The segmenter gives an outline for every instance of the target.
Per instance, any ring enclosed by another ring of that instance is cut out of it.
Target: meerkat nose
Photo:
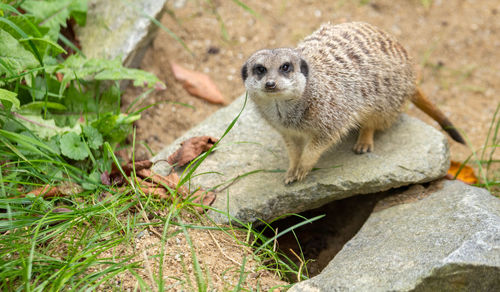
[[[274,89],[276,86],[276,82],[274,81],[267,81],[265,84],[266,89]]]

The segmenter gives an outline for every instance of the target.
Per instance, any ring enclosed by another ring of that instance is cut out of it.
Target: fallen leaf
[[[177,150],[171,155],[167,159],[168,163],[172,165],[182,166],[188,163],[197,157],[204,152],[208,151],[219,139],[213,137],[207,136],[199,136],[197,137],[193,137],[181,143],[181,147]]]
[[[109,173],[107,172],[109,171],[104,171],[101,175],[101,183],[105,185],[111,185],[111,178]]]
[[[171,189],[177,189],[177,193],[184,199],[188,198],[190,195],[189,190],[184,186],[177,187],[180,178],[174,171],[167,176],[162,176],[154,173],[149,169],[142,169],[136,173],[141,178],[145,180],[140,182],[144,184],[148,182],[155,184],[159,186],[163,186],[165,191],[165,196],[161,195],[163,199],[169,198],[168,191],[167,187]],[[199,189],[193,195],[192,193],[193,203],[200,204],[206,206],[211,206],[215,200],[216,196],[214,192],[209,192]],[[204,208],[196,205],[195,210],[200,213],[204,213]],[[147,183],[147,187],[151,187],[151,185]]]
[[[211,206],[214,201],[215,201],[216,197],[215,193],[213,192],[207,192],[200,189],[193,194],[194,200],[191,202],[207,206]],[[199,212],[202,213],[204,210],[204,208],[198,206],[194,208]]]
[[[136,172],[139,177],[147,181],[149,180],[150,181],[155,184],[162,186],[166,189],[167,189],[167,187],[171,189],[176,189],[179,182],[179,178],[177,174],[174,172],[171,173],[167,176],[162,176],[154,173],[149,169],[143,169],[137,172]],[[178,191],[181,195],[181,196],[185,197],[183,193],[187,193],[187,189],[183,186],[181,186]]]
[[[210,77],[202,73],[186,69],[181,66],[177,64],[172,62],[171,67],[175,78],[182,83],[183,87],[192,95],[206,100],[209,102],[217,104],[226,104],[225,100],[221,93]]]
[[[141,187],[142,191],[147,195],[153,195],[159,198],[160,199],[168,199],[167,192],[164,188],[160,187]]]
[[[122,166],[122,168],[124,171],[126,175],[130,175],[135,165],[135,168],[136,172],[143,169],[149,169],[154,164],[149,160],[144,160],[140,161],[136,161],[135,163],[130,162]]]
[[[64,77],[64,75],[62,73],[58,72],[55,73],[55,74],[58,81],[61,82],[62,82],[62,81]]]
[[[43,198],[49,198],[61,196],[63,195],[58,189],[57,187],[46,184],[45,186],[32,190],[25,195],[32,194],[36,196],[43,196]]]
[[[67,213],[72,212],[72,210],[68,208],[60,207],[56,208],[55,208],[51,211],[54,213]]]
[[[452,161],[449,169],[445,177],[446,178],[452,180],[456,177],[456,179],[470,185],[472,184],[476,184],[478,181],[473,169],[469,166],[467,165],[463,166],[463,167],[457,175],[457,173],[462,165],[460,162]]]

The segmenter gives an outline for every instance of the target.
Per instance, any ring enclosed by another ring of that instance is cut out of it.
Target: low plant
[[[116,286],[113,281],[117,275],[127,272],[134,275],[141,290],[151,289],[136,271],[143,268],[143,261],[128,255],[115,254],[116,247],[129,245],[139,232],[145,229],[162,230],[160,236],[162,244],[180,232],[169,232],[171,226],[179,226],[189,240],[196,281],[190,287],[203,291],[210,287],[209,270],[200,264],[186,228],[205,228],[221,230],[232,236],[239,231],[249,235],[241,244],[256,249],[254,255],[262,264],[263,269],[270,269],[282,274],[293,273],[304,279],[303,272],[290,261],[283,260],[271,244],[286,230],[269,239],[250,225],[241,228],[182,223],[180,213],[200,206],[188,200],[181,201],[175,190],[170,191],[174,201],[157,200],[143,193],[134,175],[126,187],[120,190],[101,184],[101,174],[111,171],[113,163],[119,168],[120,161],[114,153],[132,132],[132,123],[140,118],[141,110],[134,106],[122,111],[119,80],[132,80],[134,85],[147,88],[147,93],[164,86],[153,74],[139,70],[124,68],[119,60],[88,59],[60,32],[71,17],[77,25],[85,25],[87,0],[58,0],[42,1],[26,0],[0,2],[0,182],[0,288],[7,291],[18,290],[34,291],[79,290],[93,290]],[[181,179],[179,185],[188,184],[194,171],[210,151],[193,162]],[[158,290],[169,290],[163,282],[161,263],[158,274],[152,276]],[[44,196],[52,186],[56,186],[65,196],[53,199]],[[246,276],[244,260],[240,269],[236,291],[242,287]],[[158,258],[160,264],[167,255],[162,246]],[[155,216],[150,220],[148,216],[161,210],[166,217]],[[65,47],[74,50],[76,54],[68,55]],[[231,129],[238,117],[236,116],[224,135]],[[246,8],[242,2],[233,0],[237,4]]]

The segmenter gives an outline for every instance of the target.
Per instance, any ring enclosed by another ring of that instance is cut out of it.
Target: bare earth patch
[[[254,289],[258,287],[263,291],[283,291],[287,283],[278,279],[277,275],[260,267],[249,248],[240,243],[245,240],[245,234],[238,232],[230,235],[218,230],[196,229],[187,229],[193,250],[180,227],[170,226],[168,230],[167,239],[163,244],[160,236],[156,235],[162,233],[161,227],[152,232],[146,229],[138,233],[129,245],[122,245],[103,253],[100,257],[126,256],[135,255],[130,261],[140,263],[141,268],[134,270],[145,283],[156,292],[161,276],[165,291],[197,291],[198,287],[193,259],[193,253],[199,264],[202,275],[202,283],[206,284],[209,291],[223,291],[232,290],[239,285],[241,289]],[[140,287],[137,278],[128,271],[118,275],[99,287],[100,290],[110,290],[117,289],[125,291],[134,291],[135,287]],[[161,261],[162,243],[164,248],[163,261]],[[163,269],[160,275],[160,261]],[[175,232],[179,233],[174,236],[169,236]]]

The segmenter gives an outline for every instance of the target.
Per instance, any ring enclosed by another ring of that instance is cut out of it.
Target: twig
[[[209,234],[220,251],[223,255],[224,256],[229,260],[239,266],[243,265],[242,264],[233,259],[224,253],[224,252],[213,235],[210,230],[207,230]]]
[[[153,233],[159,238],[160,238],[161,240],[162,236],[160,233],[153,229],[154,228],[150,225],[151,223],[151,222],[146,215],[146,214],[142,205],[140,201],[138,201],[139,205],[140,205],[141,209],[136,205],[135,207],[139,212],[143,218],[149,225],[148,224],[148,229]]]
[[[293,255],[295,255],[301,264],[300,263],[299,269],[297,275],[297,281],[300,282],[301,278],[302,271],[304,264],[303,260],[295,253],[293,249],[289,248],[291,249],[289,249]]]
[[[276,251],[277,240],[278,228],[276,228],[275,233],[274,239],[275,237],[273,244],[273,252],[277,252]]]
[[[154,279],[150,264],[145,250],[142,251],[143,255],[146,269],[148,273],[149,278],[150,276],[151,283],[154,283]]]

